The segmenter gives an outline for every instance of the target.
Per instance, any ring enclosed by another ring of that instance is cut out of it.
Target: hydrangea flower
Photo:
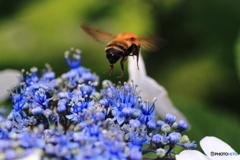
[[[10,92],[13,109],[6,119],[0,116],[0,144],[1,142],[0,150],[4,159],[22,158],[32,152],[36,152],[43,160],[60,159],[121,159],[138,160],[142,159],[144,154],[150,152],[162,159],[174,159],[174,147],[178,145],[188,149],[196,147],[195,142],[183,141],[182,132],[188,129],[189,124],[184,120],[178,121],[175,115],[170,113],[165,115],[165,120],[158,120],[155,110],[158,106],[157,99],[152,96],[152,101],[143,98],[137,84],[133,81],[126,83],[119,83],[116,85],[107,80],[103,81],[103,89],[97,90],[99,79],[97,75],[91,72],[91,70],[81,66],[81,61],[80,50],[71,49],[65,53],[65,58],[70,70],[66,73],[62,74],[60,78],[56,78],[55,74],[48,64],[40,77],[36,68],[32,68],[29,72],[22,71],[22,75],[19,80],[20,87]],[[147,148],[143,149],[144,144]],[[37,150],[41,150],[40,154]]]

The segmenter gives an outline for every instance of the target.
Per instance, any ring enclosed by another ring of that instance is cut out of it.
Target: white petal
[[[182,151],[179,155],[176,155],[176,160],[210,160],[210,158],[209,158],[205,155],[198,151],[194,150],[186,150]]]
[[[177,118],[177,120],[182,120],[180,119],[187,121],[183,114],[176,108],[174,106],[171,101],[165,88],[158,84],[155,80],[150,77],[147,76],[146,73],[145,65],[142,57],[140,53],[139,58],[139,63],[138,61],[139,67],[139,71],[137,68],[137,64],[135,56],[133,60],[130,56],[128,66],[129,77],[129,81],[133,80],[136,85],[137,83],[139,87],[138,87],[141,91],[140,95],[141,95],[143,99],[147,99],[151,100],[155,97],[157,98],[156,105],[156,110],[158,114],[162,117],[166,117],[164,116],[168,113],[173,113]]]
[[[211,136],[207,137],[206,137],[201,140],[200,143],[201,146],[206,155],[212,159],[210,160],[240,160],[239,156],[216,156],[211,156],[211,152],[218,152],[216,153],[225,152],[231,153],[235,152],[228,144],[221,140],[215,137],[209,137]]]
[[[18,160],[41,160],[41,158],[42,150],[38,149],[35,149],[33,153],[23,158],[17,159]]]
[[[17,76],[20,75],[20,72],[16,70],[7,69],[0,72],[0,102],[4,100],[8,97],[8,90],[12,89],[14,87],[18,84]]]

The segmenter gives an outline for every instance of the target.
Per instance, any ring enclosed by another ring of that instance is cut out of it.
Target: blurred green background
[[[114,34],[125,32],[132,32],[141,37],[156,35],[168,40],[168,45],[156,52],[152,53],[142,50],[148,75],[155,79],[168,90],[170,97],[175,105],[185,114],[192,126],[191,130],[185,133],[198,143],[205,136],[216,136],[232,146],[240,154],[240,129],[239,125],[240,121],[239,111],[240,91],[239,77],[240,69],[240,36],[238,36],[240,27],[240,0],[155,0],[145,1],[141,0],[121,1],[90,0],[86,1],[73,0],[69,1],[63,0],[54,1],[40,0],[14,0],[10,2],[5,0],[0,2],[0,70],[8,68],[29,70],[33,66],[43,69],[45,63],[49,63],[58,76],[65,72],[69,69],[65,62],[63,53],[71,47],[82,49],[82,65],[89,68],[103,79],[109,79],[116,83],[120,80],[116,78],[120,73],[119,64],[115,65],[116,69],[111,77],[102,73],[110,68],[105,56],[104,51],[105,45],[97,43],[80,29],[80,24],[86,23],[94,27],[99,28]],[[129,80],[127,73],[121,81]]]

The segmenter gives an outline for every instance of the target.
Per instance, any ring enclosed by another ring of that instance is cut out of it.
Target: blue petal
[[[73,119],[75,115],[73,114],[69,114],[71,115],[66,115],[66,118],[71,119]]]
[[[123,123],[125,119],[122,115],[122,114],[118,116],[117,119],[118,124],[122,124]]]

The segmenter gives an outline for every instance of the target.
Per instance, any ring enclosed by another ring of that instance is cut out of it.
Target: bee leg
[[[113,64],[110,64],[110,70],[103,73],[106,73],[110,75],[111,75],[112,71],[113,73],[114,68]]]
[[[133,46],[133,57],[134,55],[138,58],[136,59],[137,61],[137,67],[139,71],[139,67],[138,63],[140,51],[140,46],[134,45]]]
[[[139,61],[139,52],[137,55],[137,67],[139,71],[138,59]]]
[[[128,58],[129,57],[125,56],[121,59],[120,63],[121,67],[121,75],[116,78],[122,78],[124,74],[124,64],[127,60]]]

